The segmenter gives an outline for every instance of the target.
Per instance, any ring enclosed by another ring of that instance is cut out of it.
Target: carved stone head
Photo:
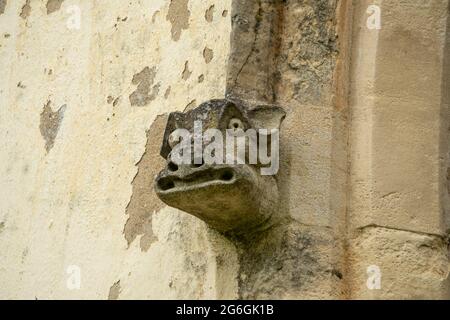
[[[277,182],[275,176],[278,166],[278,130],[285,114],[282,108],[275,106],[259,106],[251,109],[226,99],[209,101],[192,110],[183,113],[177,112],[170,114],[165,131],[160,155],[167,160],[167,165],[156,178],[155,190],[159,198],[168,205],[179,209],[198,217],[220,232],[240,234],[254,231],[267,225],[277,210],[279,198]],[[244,149],[238,141],[244,142]]]

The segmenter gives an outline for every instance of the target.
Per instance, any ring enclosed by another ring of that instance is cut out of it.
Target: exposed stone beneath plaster
[[[23,19],[27,19],[29,16],[31,12],[31,8],[30,3],[31,0],[26,0],[26,2],[22,8],[21,10],[20,17]]]
[[[57,111],[53,111],[51,107],[51,101],[48,101],[45,105],[41,113],[40,118],[40,123],[39,127],[41,134],[45,141],[45,148],[48,153],[52,149],[63,119],[64,117],[64,113],[66,109],[66,105],[61,106]]]
[[[205,15],[205,19],[206,21],[211,23],[213,20],[215,7],[213,4],[212,7],[211,5],[207,11],[206,9]]]
[[[47,10],[47,14],[50,14],[56,11],[60,10],[61,6],[64,1],[65,0],[48,0],[46,6]]]
[[[214,52],[210,49],[211,48],[205,47],[203,51],[203,56],[205,60],[205,61],[207,64],[211,62],[214,56]]]
[[[448,239],[431,235],[417,233],[404,230],[397,230],[374,226],[371,226],[357,230],[350,239],[350,247],[348,264],[351,272],[349,281],[352,294],[351,298],[369,299],[450,299],[449,282],[450,267],[449,262]],[[373,274],[367,269],[373,265],[380,271],[381,283],[380,288],[372,287],[367,284]]]
[[[132,193],[129,204],[127,205],[126,212],[128,219],[124,227],[124,236],[129,246],[138,236],[141,236],[140,241],[140,247],[142,251],[147,251],[152,243],[157,239],[153,233],[152,226],[152,220],[153,214],[161,209],[164,205],[157,197],[153,190],[154,177],[164,167],[164,160],[159,156],[160,143],[167,119],[167,115],[162,116],[158,116],[152,124],[147,132],[147,140],[144,153],[137,164],[137,173],[132,183]]]
[[[108,296],[108,300],[118,300],[120,294],[121,288],[120,284],[120,280],[116,282],[111,286]]]
[[[130,102],[132,106],[145,106],[155,99],[159,92],[160,87],[161,83],[154,84],[155,79],[156,75],[156,67],[149,68],[147,65],[141,72],[134,75],[132,80],[132,84],[137,86],[137,88],[129,97]]]
[[[172,26],[171,31],[172,39],[177,42],[180,38],[183,30],[189,29],[189,23],[190,11],[188,10],[188,6],[189,0],[171,0],[170,3],[169,8],[166,19],[170,22]]]
[[[332,231],[327,228],[307,227],[301,225],[294,221],[290,221],[274,227],[255,237],[248,239],[239,245],[240,258],[239,281],[239,298],[244,299],[309,299],[313,298],[328,299],[335,299],[343,296],[342,287],[344,271],[339,260],[333,260],[334,251],[339,249]]]
[[[7,4],[7,0],[0,0],[0,15],[4,13],[5,11],[6,6]]]
[[[182,73],[182,79],[185,81],[187,81],[190,77],[192,73],[189,69],[189,61],[186,61],[184,65],[184,69]]]

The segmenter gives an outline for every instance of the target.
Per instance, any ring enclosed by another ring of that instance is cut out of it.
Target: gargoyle
[[[227,99],[207,101],[196,108],[185,113],[175,112],[170,114],[166,127],[160,155],[167,160],[167,165],[156,178],[155,189],[157,196],[168,205],[179,209],[198,217],[217,230],[223,233],[243,234],[259,230],[270,224],[278,208],[279,198],[277,182],[275,176],[278,166],[278,130],[285,116],[284,110],[280,107],[267,105],[250,108]],[[235,139],[242,136],[246,144],[244,152],[238,151],[239,143],[231,145],[228,141],[218,141],[224,137]],[[270,158],[270,168],[268,168],[268,158]],[[267,152],[266,144],[271,152]],[[179,160],[184,156],[184,161]]]

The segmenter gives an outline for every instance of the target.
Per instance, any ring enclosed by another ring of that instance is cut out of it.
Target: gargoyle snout
[[[173,161],[169,161],[165,169],[157,176],[156,181],[157,192],[167,192],[174,191],[177,189],[189,186],[202,185],[207,182],[213,182],[229,184],[234,182],[238,177],[238,173],[231,167],[221,165],[223,166],[208,165],[204,163],[200,164],[177,164]]]

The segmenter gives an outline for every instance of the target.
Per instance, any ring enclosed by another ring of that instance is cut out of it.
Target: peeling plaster
[[[212,7],[211,5],[207,11],[206,9],[205,16],[205,20],[210,23],[213,21],[213,18],[215,6],[213,4]]]
[[[7,0],[0,0],[0,14],[3,14],[5,10],[7,4]]]
[[[182,73],[182,79],[186,81],[187,80],[188,80],[192,73],[189,69],[189,61],[186,61],[184,67],[184,69]]]
[[[111,286],[109,291],[108,300],[117,300],[119,297],[121,289],[120,282],[120,280],[116,282]]]
[[[189,0],[172,0],[169,6],[168,13],[166,19],[172,24],[171,31],[172,38],[175,42],[179,40],[181,36],[182,30],[186,30],[189,26],[189,22],[190,12],[188,9],[188,4]]]
[[[214,54],[213,50],[207,47],[205,47],[203,51],[203,56],[205,60],[205,61],[207,64],[212,61],[212,60],[214,56]]]
[[[140,242],[141,251],[147,251],[152,243],[157,240],[152,231],[152,217],[153,213],[158,211],[165,206],[157,197],[153,190],[154,177],[165,165],[164,159],[159,154],[161,141],[167,119],[167,115],[157,116],[147,132],[147,141],[144,153],[137,164],[137,173],[132,183],[132,193],[129,204],[126,209],[126,213],[129,217],[124,228],[124,236],[129,246],[139,235],[142,235]]]
[[[154,67],[150,69],[147,65],[141,72],[134,75],[132,80],[132,84],[137,85],[137,89],[128,97],[132,106],[144,106],[148,104],[156,98],[159,92],[160,86],[160,82],[153,86],[156,74],[156,68]]]
[[[171,92],[171,86],[169,86],[166,90],[164,96],[164,97],[166,100],[169,96]]]
[[[22,8],[21,10],[20,17],[25,20],[28,18],[31,12],[31,8],[30,3],[31,0],[26,0],[26,2]]]
[[[152,23],[156,23],[155,22],[158,17],[160,13],[160,11],[158,10],[156,11],[155,12],[152,17]]]
[[[50,14],[54,12],[59,10],[60,9],[62,4],[64,0],[48,0],[46,6],[47,10],[47,14]]]
[[[197,103],[195,98],[194,100],[193,100],[187,104],[183,112],[185,112],[193,109],[197,107]]]
[[[40,116],[40,126],[39,126],[41,134],[45,141],[45,146],[47,154],[52,148],[57,135],[60,128],[61,123],[64,117],[64,113],[66,109],[66,105],[61,106],[57,111],[53,112],[51,106],[51,101],[48,101],[45,106]]]

